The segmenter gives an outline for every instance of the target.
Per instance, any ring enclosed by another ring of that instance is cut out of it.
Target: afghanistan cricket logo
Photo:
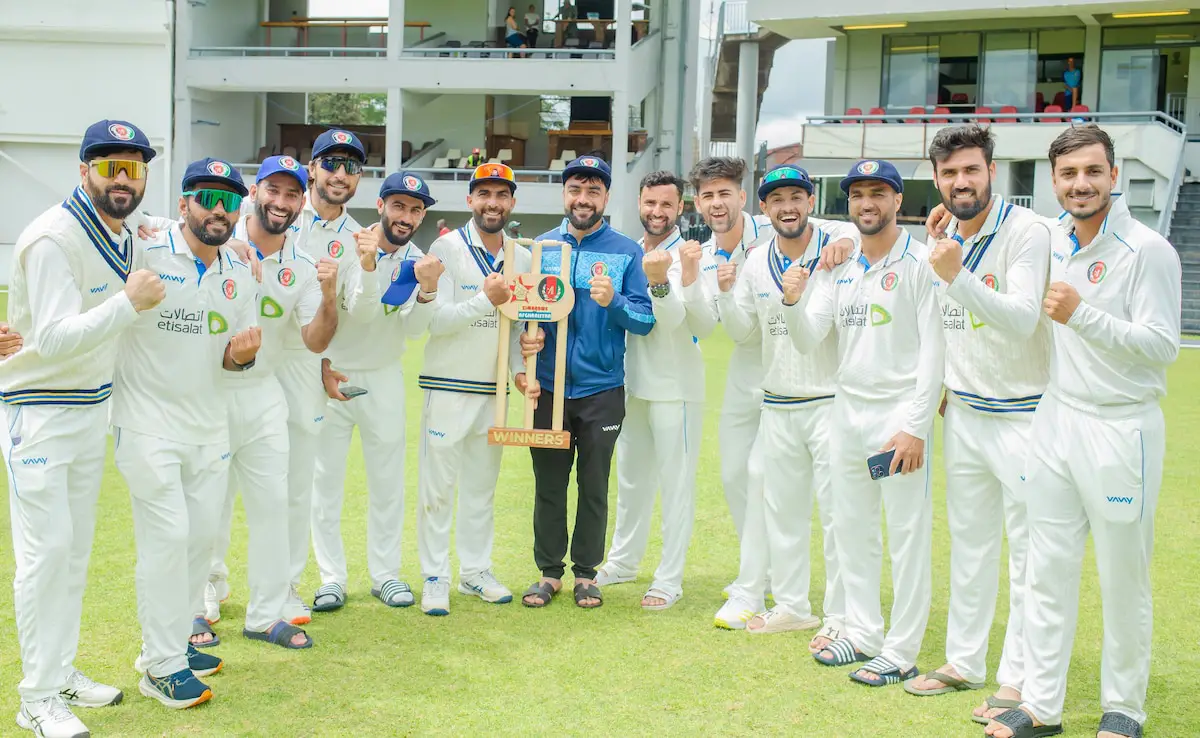
[[[391,278],[391,282],[395,282],[399,276],[402,268],[398,265],[394,269]]]
[[[129,127],[122,124],[113,123],[108,128],[108,132],[113,138],[124,141],[128,141],[133,139],[135,135],[133,130]]]
[[[403,184],[406,189],[410,191],[419,191],[421,188],[421,181],[416,177],[412,175],[406,175],[403,179]]]
[[[233,300],[237,295],[237,290],[235,281],[231,279],[225,279],[222,285],[222,292],[227,300]]]
[[[330,242],[327,249],[330,256],[336,259],[341,257],[345,252],[343,245],[338,241],[335,240]]]
[[[1106,275],[1106,264],[1100,260],[1091,264],[1088,269],[1087,274],[1088,279],[1091,283],[1096,284],[1100,283]]]
[[[230,176],[231,168],[228,164],[220,161],[214,161],[207,164],[207,169],[210,174],[221,177],[226,177]]]
[[[587,157],[580,160],[580,165],[593,168],[598,167],[598,162],[595,158]]]
[[[997,278],[992,274],[987,274],[982,279],[983,284],[987,287],[998,292],[999,286]]]
[[[861,175],[871,175],[875,173],[879,170],[879,164],[875,161],[864,161],[858,165],[857,170]]]
[[[591,268],[591,273],[593,277],[608,276],[609,272],[608,266],[605,262],[596,261]]]
[[[541,280],[538,286],[537,291],[540,298],[547,303],[554,303],[560,301],[565,294],[565,287],[561,279],[556,276],[547,276]]]
[[[352,141],[352,136],[348,132],[342,131],[333,131],[331,138],[334,144],[350,144]]]
[[[285,287],[291,287],[295,282],[295,275],[293,270],[289,268],[283,268],[278,274],[278,280],[281,285]]]
[[[881,287],[886,291],[893,291],[898,284],[899,280],[898,275],[894,272],[888,272],[881,278]]]
[[[299,164],[295,159],[289,156],[284,156],[279,159],[280,166],[291,171],[295,171],[299,169]]]

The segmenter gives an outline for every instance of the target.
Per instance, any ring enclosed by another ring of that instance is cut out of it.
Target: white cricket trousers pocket
[[[422,577],[450,577],[450,530],[454,514],[457,491],[457,524],[455,540],[459,563],[459,578],[466,579],[491,568],[494,533],[494,494],[500,470],[502,446],[488,445],[487,432],[494,422],[495,401],[493,396],[425,390],[418,456],[418,498],[417,516],[418,550]]]
[[[1150,578],[1154,517],[1162,479],[1166,427],[1158,404],[1109,409],[1107,418],[1074,408],[1048,393],[1040,402],[1033,421],[1031,458],[1027,475],[1029,527],[1028,585],[1025,607],[1025,683],[1022,696],[1031,712],[1043,723],[1060,724],[1078,612],[1078,593],[1087,534],[1091,531],[1101,592],[1104,635],[1101,669],[1101,709],[1120,713],[1144,724],[1145,696],[1150,673],[1153,617]]]
[[[824,533],[826,584],[823,613],[827,619],[842,620],[844,603],[832,523],[833,519],[828,420],[833,403],[826,401],[815,405],[786,408],[764,406],[759,431],[762,460],[763,513],[769,554],[771,590],[776,604],[802,618],[813,614],[809,597],[811,570],[811,528],[814,492]]]
[[[870,479],[866,459],[877,453],[902,427],[909,409],[909,402],[874,402],[851,399],[840,393],[834,401],[830,426],[834,506],[834,532],[846,601],[846,635],[860,651],[870,656],[882,655],[905,671],[916,663],[927,624],[931,600],[931,525],[932,507],[929,460],[933,439],[926,442],[924,464],[920,470],[875,481]],[[881,501],[886,521],[893,582],[893,602],[890,627],[885,634],[880,595],[882,540],[880,522]]]
[[[348,586],[347,566],[340,527],[348,454],[354,427],[358,426],[366,472],[368,497],[367,516],[367,566],[372,585],[377,587],[387,580],[399,578],[404,510],[404,487],[405,425],[404,378],[401,365],[397,363],[381,369],[356,371],[342,370],[349,378],[349,383],[366,389],[368,394],[347,401],[329,400],[320,432],[313,493],[312,520],[313,547],[323,584],[336,582],[344,588]]]
[[[946,660],[969,682],[986,682],[988,644],[998,596],[1002,534],[1007,532],[1009,551],[1009,612],[1002,653],[996,675],[999,684],[1021,691],[1024,678],[1023,638],[1025,579],[1028,544],[1025,485],[1021,478],[1030,446],[1032,413],[989,413],[970,408],[951,394],[944,417],[944,459],[947,485],[946,496],[951,552],[950,595],[946,642]]]
[[[248,532],[247,578],[250,592],[246,610],[245,628],[263,632],[282,617],[289,591],[290,579],[290,559],[288,533],[288,476],[289,454],[286,401],[279,383],[273,377],[261,383],[231,391],[229,402],[231,466],[217,549],[228,548],[234,494],[240,489]]]
[[[750,455],[758,430],[763,397],[761,385],[762,367],[739,353],[743,347],[737,347],[730,363],[718,425],[718,436],[720,455],[721,479],[726,499],[739,539],[744,535],[749,477],[748,470]]]
[[[610,573],[620,576],[635,576],[646,550],[657,491],[662,490],[662,557],[651,586],[673,595],[682,595],[683,573],[695,515],[695,481],[703,423],[703,403],[675,401],[651,401],[627,396],[625,417],[617,443],[618,496],[616,522],[611,546],[605,566]]]
[[[188,668],[186,653],[193,618],[203,613],[203,590],[208,577],[222,501],[228,488],[229,451],[228,442],[201,446],[185,444],[114,427],[114,461],[130,489],[137,556],[135,577],[139,617],[143,640],[143,662],[149,673],[160,678]]]
[[[107,404],[78,407],[38,406],[3,406],[7,431],[0,434],[0,446],[9,476],[10,517],[15,561],[14,600],[17,630],[24,677],[17,687],[23,701],[34,701],[57,695],[72,671],[78,644],[84,590],[95,525],[95,507],[103,474],[108,416]]]

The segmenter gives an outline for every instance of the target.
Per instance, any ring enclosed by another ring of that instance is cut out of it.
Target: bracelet
[[[418,300],[431,301],[436,298],[437,294],[438,294],[437,290],[430,292],[426,292],[422,290],[418,290]]]
[[[649,291],[652,296],[658,298],[665,298],[670,292],[670,286],[669,282],[651,286]]]

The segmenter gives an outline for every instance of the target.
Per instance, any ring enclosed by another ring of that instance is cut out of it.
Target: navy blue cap
[[[561,175],[564,183],[572,176],[597,177],[602,180],[606,188],[611,187],[611,170],[609,164],[602,159],[592,156],[584,156],[571,161],[562,171]]]
[[[392,195],[406,195],[418,199],[428,208],[437,202],[431,195],[427,183],[417,174],[405,171],[390,174],[384,181],[379,192],[379,198],[385,200]]]
[[[761,182],[757,193],[760,201],[765,200],[768,194],[776,189],[783,187],[799,187],[805,190],[811,195],[814,191],[814,186],[806,170],[789,164],[784,164],[775,167],[766,172]]]
[[[295,177],[303,189],[307,190],[308,180],[307,170],[293,157],[284,155],[267,157],[261,164],[256,176],[256,182],[260,182],[273,174],[282,173]]]
[[[193,162],[187,166],[182,181],[182,190],[187,191],[192,190],[197,183],[219,183],[227,185],[240,195],[245,196],[249,193],[241,173],[228,162],[212,158],[205,159]]]
[[[361,161],[366,162],[366,150],[359,138],[351,132],[340,129],[331,129],[324,132],[317,137],[313,145],[311,157],[315,159],[332,150],[340,148],[347,149],[355,153]]]
[[[406,259],[394,269],[391,283],[381,298],[383,304],[394,306],[402,306],[407,302],[418,285],[418,280],[415,273],[415,260]]]
[[[848,194],[850,186],[855,182],[868,181],[879,181],[887,184],[898,193],[903,193],[903,180],[894,165],[887,161],[881,160],[862,160],[853,166],[847,176],[841,180],[840,185],[843,192]]]
[[[91,156],[107,151],[122,150],[136,150],[143,153],[145,162],[149,162],[156,156],[156,152],[143,132],[131,123],[119,120],[101,120],[89,126],[84,135],[80,150],[80,161],[86,161]]]

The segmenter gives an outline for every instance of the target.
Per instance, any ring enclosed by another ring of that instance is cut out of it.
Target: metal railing
[[[1179,144],[1177,167],[1168,185],[1168,196],[1166,204],[1160,212],[1157,230],[1165,238],[1169,238],[1172,220],[1185,172],[1185,164],[1184,157],[1187,145],[1187,136],[1183,135]]]
[[[758,32],[760,26],[748,19],[748,0],[726,0],[721,7],[724,17],[723,34],[753,34]]]
[[[1033,196],[1029,195],[1010,195],[1005,198],[1009,203],[1030,209],[1033,209]]]
[[[1166,103],[1167,113],[1173,117],[1182,120],[1186,119],[1187,97],[1187,93],[1167,93],[1166,98]]]
[[[615,58],[615,49],[564,48],[542,49],[515,49],[504,47],[449,47],[442,46],[416,48],[406,47],[401,54],[408,57],[470,59],[495,59],[518,58],[566,60],[611,60]]]
[[[734,141],[710,141],[707,156],[736,157],[739,155],[738,143]]]
[[[1146,123],[1158,123],[1181,134],[1186,130],[1183,122],[1161,111],[1102,112],[1089,111],[1070,114],[1062,112],[1040,113],[912,113],[871,115],[807,116],[807,124],[863,124],[872,122],[907,125],[949,125],[973,121],[978,121],[1000,125],[1007,125],[994,121],[1015,119],[1018,124],[1034,122],[1069,124],[1075,122]]]
[[[216,57],[335,57],[382,58],[387,56],[387,48],[361,47],[284,47],[260,46],[258,47],[191,47],[190,52],[191,58]]]
[[[452,181],[465,183],[469,181],[475,168],[410,168],[406,171],[418,173],[428,181]],[[525,183],[556,183],[561,180],[561,171],[546,170],[514,169],[514,174],[517,178],[518,185]]]

